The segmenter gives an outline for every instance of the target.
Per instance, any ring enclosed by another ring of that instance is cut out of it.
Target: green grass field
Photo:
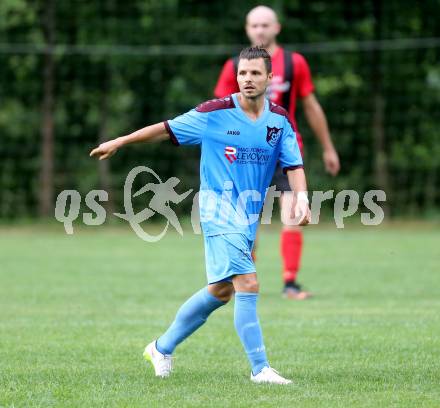
[[[211,317],[207,324],[176,350],[174,375],[166,380],[157,380],[142,358],[143,347],[166,328],[180,304],[205,283],[202,238],[188,233],[183,237],[171,234],[157,244],[146,244],[126,228],[106,227],[76,231],[75,236],[66,236],[59,225],[54,228],[0,228],[0,407],[64,406],[87,407],[371,407],[440,407],[440,233],[435,228],[421,226],[345,229],[308,227],[301,280],[317,297],[302,303],[283,300],[280,296],[280,264],[276,229],[265,229],[261,236],[257,267],[261,283],[259,311],[270,362],[283,374],[296,380],[293,386],[254,386],[249,380],[249,366],[233,327],[233,304],[226,306]]]

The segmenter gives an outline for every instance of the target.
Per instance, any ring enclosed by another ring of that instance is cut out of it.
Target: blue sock
[[[251,365],[253,374],[255,375],[259,373],[264,367],[269,366],[263,341],[262,332],[257,315],[256,304],[257,306],[258,293],[237,292],[235,296],[234,321],[236,330],[244,347]]]
[[[172,354],[177,345],[179,344],[205,323],[209,315],[216,309],[225,304],[214,296],[208,292],[208,288],[204,287],[187,300],[180,308],[177,313],[174,321],[164,334],[157,339],[156,343],[156,347],[159,352],[163,354]]]

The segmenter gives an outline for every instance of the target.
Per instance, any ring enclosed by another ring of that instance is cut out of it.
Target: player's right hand
[[[120,146],[118,141],[116,140],[118,139],[114,139],[107,142],[101,144],[90,152],[90,157],[92,157],[96,156],[100,160],[106,159],[114,155]]]

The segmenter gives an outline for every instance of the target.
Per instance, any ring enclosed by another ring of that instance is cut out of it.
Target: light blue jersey
[[[199,201],[202,230],[206,236],[234,233],[244,234],[252,242],[255,238],[259,216],[263,206],[266,193],[278,162],[284,171],[302,166],[303,163],[295,133],[284,109],[266,99],[264,111],[256,121],[251,120],[240,107],[236,93],[231,96],[206,102],[196,108],[164,123],[175,145],[201,145],[200,177],[201,181]]]

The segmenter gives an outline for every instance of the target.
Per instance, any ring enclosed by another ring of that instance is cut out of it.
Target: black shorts
[[[277,191],[285,192],[287,191],[291,191],[290,185],[289,184],[287,175],[283,173],[281,166],[277,166],[276,170],[273,177],[272,181],[270,185],[275,185]]]

